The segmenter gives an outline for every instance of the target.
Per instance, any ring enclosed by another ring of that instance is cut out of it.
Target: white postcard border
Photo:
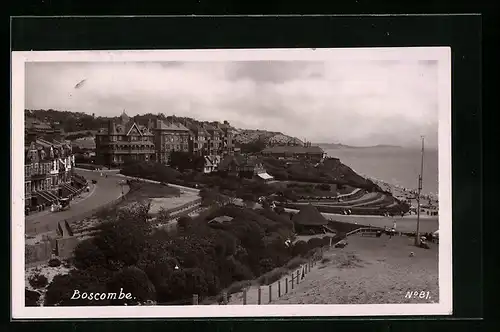
[[[18,319],[95,318],[172,318],[213,317],[291,317],[324,316],[381,316],[422,315],[448,315],[452,313],[452,233],[451,194],[451,47],[413,47],[411,48],[354,48],[332,49],[274,49],[204,50],[102,51],[56,51],[12,52],[11,141],[12,152],[11,165],[12,169],[11,180],[12,215],[11,225],[12,261],[12,318]],[[24,128],[25,62],[114,62],[191,61],[202,62],[225,61],[259,61],[257,60],[336,61],[344,60],[355,61],[399,60],[438,60],[439,76],[439,228],[440,233],[439,254],[439,304],[371,304],[349,305],[247,305],[211,306],[166,306],[40,307],[24,307],[25,274],[24,253],[25,249],[24,228],[24,155],[15,151],[24,151]]]

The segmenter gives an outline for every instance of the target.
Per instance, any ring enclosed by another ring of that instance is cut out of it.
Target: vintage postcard
[[[451,125],[451,52],[449,47],[408,48],[298,49],[139,51],[12,52],[12,318],[260,317],[444,315],[452,314]]]

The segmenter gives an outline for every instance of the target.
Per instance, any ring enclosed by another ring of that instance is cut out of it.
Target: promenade
[[[412,232],[416,231],[417,223],[417,219],[416,215],[406,215],[403,217],[390,217],[366,215],[346,215],[326,213],[321,213],[326,219],[336,221],[367,226],[382,227],[392,228],[395,221],[396,223],[396,230],[403,232]],[[437,216],[421,216],[419,230],[421,232],[433,232],[439,229],[439,221]],[[286,208],[285,211],[295,213],[299,210],[290,209]]]
[[[120,197],[122,193],[122,186],[119,182],[124,180],[118,176],[113,171],[103,172],[101,177],[101,172],[81,169],[75,169],[76,173],[86,178],[91,183],[93,179],[98,182],[91,187],[91,192],[87,193],[85,197],[72,201],[68,210],[57,212],[50,212],[46,211],[38,213],[25,217],[25,234],[30,235],[35,235],[56,230],[57,224],[64,221],[84,214],[113,201]],[[129,190],[127,185],[123,185],[123,190],[125,193]],[[103,176],[107,173],[108,177]]]

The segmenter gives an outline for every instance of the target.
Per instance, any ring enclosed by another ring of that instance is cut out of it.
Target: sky
[[[419,146],[421,134],[426,136],[426,146],[437,146],[438,136],[438,61],[395,60],[343,60],[339,61],[270,61],[192,62],[130,62],[124,63],[32,62],[26,64],[25,109],[52,109],[81,112],[103,116],[118,116],[124,111],[130,116],[148,113],[193,117],[200,120],[221,121],[228,120],[235,128],[260,129],[280,132],[316,143],[338,143],[360,146],[384,144],[406,146]]]

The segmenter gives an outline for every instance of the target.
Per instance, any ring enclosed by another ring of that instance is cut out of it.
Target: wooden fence
[[[331,249],[336,243],[332,242],[330,244],[320,248],[321,254],[319,257],[310,259],[307,263],[301,264],[298,268],[293,269],[276,281],[267,285],[251,285],[241,290],[243,291],[236,291],[231,294],[229,294],[227,290],[222,292],[217,298],[221,300],[217,304],[224,305],[230,304],[233,305],[260,305],[269,304],[284,296],[293,292],[305,280],[312,270],[318,266],[322,258],[323,252]],[[197,294],[193,294],[191,304],[198,305],[202,303],[201,299]]]

